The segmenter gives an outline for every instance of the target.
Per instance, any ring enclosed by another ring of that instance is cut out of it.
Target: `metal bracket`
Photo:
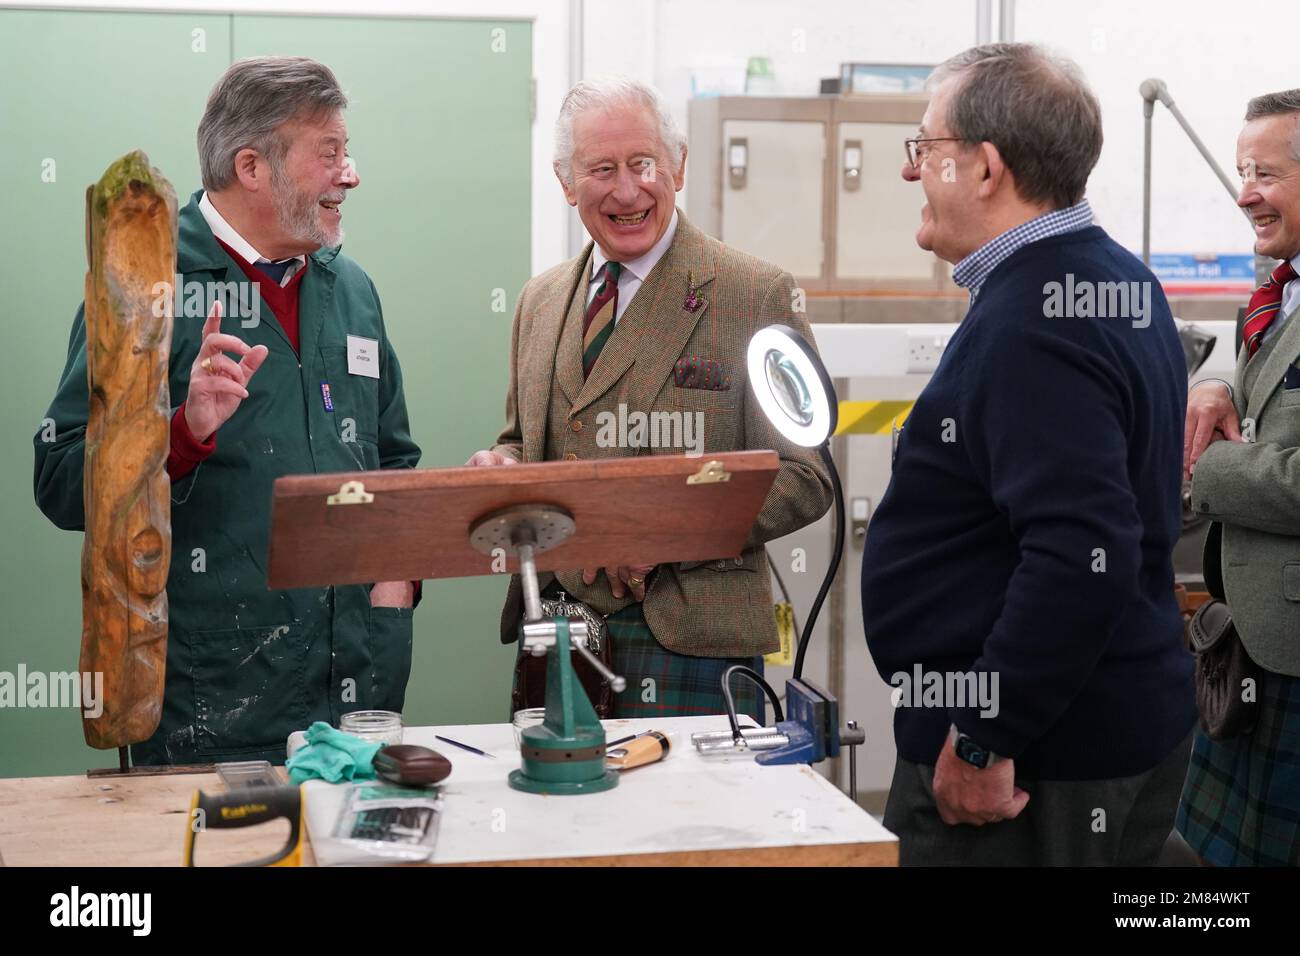
[[[726,471],[721,461],[711,460],[702,466],[698,472],[686,478],[687,485],[708,484],[730,481],[731,473]]]
[[[559,546],[576,532],[576,525],[571,515],[558,505],[535,503],[508,506],[477,519],[470,528],[470,541],[472,546],[481,553],[492,556],[498,548],[509,555],[518,557],[520,546],[524,544],[531,545],[534,552],[541,552]]]
[[[327,505],[369,504],[373,502],[374,495],[365,491],[364,483],[355,480],[346,482],[341,486],[339,492],[327,498]]]

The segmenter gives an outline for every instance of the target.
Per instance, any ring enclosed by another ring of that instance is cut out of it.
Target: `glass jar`
[[[371,742],[378,742],[385,746],[402,744],[403,728],[401,713],[377,710],[352,711],[341,716],[339,730]]]
[[[540,725],[544,722],[546,714],[545,707],[523,709],[515,712],[512,720],[514,737],[517,749],[521,749],[522,741],[522,731],[529,727]]]

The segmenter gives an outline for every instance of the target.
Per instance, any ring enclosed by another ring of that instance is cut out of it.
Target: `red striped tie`
[[[1298,275],[1288,259],[1277,266],[1266,283],[1253,293],[1249,301],[1243,328],[1243,342],[1248,352],[1248,358],[1253,357],[1263,341],[1264,333],[1278,316],[1283,293],[1283,287]]]
[[[607,261],[602,271],[602,281],[585,313],[583,329],[583,360],[584,378],[589,376],[594,365],[614,328],[617,309],[618,282],[622,267],[620,262]]]

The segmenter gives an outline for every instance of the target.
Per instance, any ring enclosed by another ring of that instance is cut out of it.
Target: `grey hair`
[[[585,110],[628,105],[649,108],[654,115],[662,142],[674,167],[671,172],[678,173],[681,153],[686,146],[686,139],[670,112],[664,99],[653,87],[631,78],[615,75],[604,75],[581,81],[571,88],[564,98],[554,129],[554,166],[564,183],[572,183],[572,160],[575,146],[573,133],[574,117]]]
[[[205,189],[216,191],[229,186],[235,177],[233,159],[240,149],[252,148],[265,155],[274,167],[284,159],[289,143],[278,131],[283,124],[294,119],[308,119],[346,109],[347,99],[332,71],[322,64],[308,58],[270,56],[241,59],[232,64],[213,87],[197,132],[201,177]]]
[[[1265,116],[1300,113],[1300,89],[1292,89],[1275,93],[1266,94],[1252,98],[1248,103],[1245,118],[1246,123]],[[1297,124],[1291,145],[1293,157],[1300,162],[1300,123]]]
[[[1082,200],[1089,176],[1101,153],[1103,137],[1100,105],[1075,62],[1053,55],[1037,45],[1024,43],[994,43],[970,48],[939,65],[929,79],[932,86],[957,76],[959,83],[949,102],[946,119],[951,134],[972,145],[987,141],[996,147],[1014,178],[1017,191],[1024,200],[1063,209]]]

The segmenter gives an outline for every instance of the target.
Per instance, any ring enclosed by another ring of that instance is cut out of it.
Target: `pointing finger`
[[[222,314],[222,307],[219,299],[214,299],[211,307],[203,327],[202,334],[205,339],[209,336],[220,331],[220,326]]]

